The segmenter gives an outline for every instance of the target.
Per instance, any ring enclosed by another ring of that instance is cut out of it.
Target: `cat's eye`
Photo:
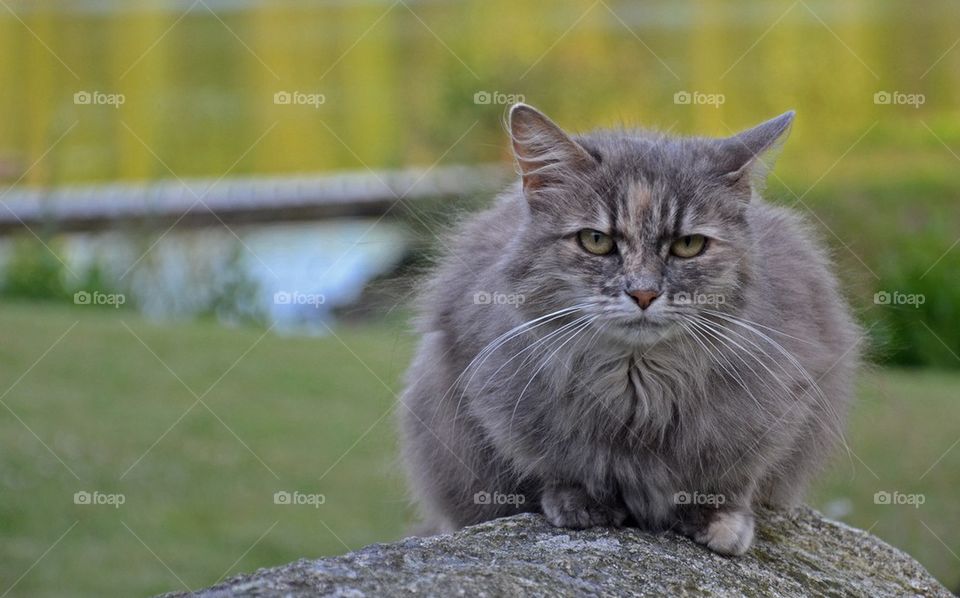
[[[702,235],[695,234],[681,237],[672,243],[670,249],[670,253],[675,256],[682,258],[692,258],[698,256],[705,250],[707,243],[707,239]]]
[[[615,245],[613,238],[606,234],[596,230],[590,229],[584,229],[578,232],[578,239],[583,249],[592,254],[597,255],[605,255],[614,251]]]

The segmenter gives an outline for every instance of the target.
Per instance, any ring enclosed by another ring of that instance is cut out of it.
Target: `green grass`
[[[213,323],[153,324],[125,311],[4,304],[0,313],[0,393],[9,410],[0,405],[0,595],[17,582],[8,596],[101,595],[141,595],[212,584],[223,575],[308,557],[329,555],[401,536],[409,517],[396,449],[392,404],[413,343],[401,324],[337,328],[337,337],[284,337],[249,329],[227,329]],[[933,531],[955,552],[960,552],[960,509],[954,500],[960,476],[960,447],[949,453],[921,480],[922,473],[957,439],[959,375],[928,372],[884,371],[868,374],[849,435],[855,458],[840,463],[815,492],[818,507],[845,497],[854,505],[847,519],[915,555],[948,585],[958,583],[956,560],[933,535]],[[881,489],[925,493],[927,503],[920,507],[874,505],[873,494]],[[74,505],[73,494],[80,490],[123,493],[127,502],[119,507]],[[280,490],[325,494],[326,503],[319,507],[274,505],[273,493]],[[198,393],[211,411],[195,401]]]
[[[247,329],[225,329],[211,322],[177,326],[148,323],[127,312],[6,305],[0,315],[0,392],[16,382],[67,330],[71,330],[2,399],[17,416],[0,406],[0,538],[0,595],[76,521],[76,525],[17,585],[11,595],[60,595],[64,590],[83,595],[141,595],[177,589],[201,587],[215,582],[221,575],[307,557],[335,554],[402,535],[407,507],[396,458],[392,393],[409,353],[410,340],[379,330],[355,328],[340,333],[349,350],[332,338],[286,338]],[[119,508],[73,505],[73,494],[79,490],[124,493],[127,502]],[[280,490],[325,494],[326,502],[320,508],[274,505],[273,493]],[[184,415],[196,399],[212,386],[204,401]]]
[[[880,370],[867,373],[863,378],[857,403],[853,410],[848,433],[849,455],[841,453],[831,471],[818,485],[810,500],[816,507],[826,510],[828,505],[846,502],[851,512],[842,519],[851,525],[868,530],[912,555],[953,591],[960,587],[960,506],[957,500],[960,477],[960,378],[957,373],[928,370]],[[923,495],[923,504],[918,506],[874,503],[874,495],[878,492]]]

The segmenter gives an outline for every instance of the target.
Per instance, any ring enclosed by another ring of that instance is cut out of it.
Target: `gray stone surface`
[[[347,555],[292,563],[239,576],[197,594],[204,597],[329,595],[347,597],[413,595],[462,596],[589,596],[593,595],[686,596],[952,596],[912,558],[867,533],[827,519],[806,507],[788,513],[764,513],[759,516],[756,543],[748,554],[737,559],[718,556],[684,538],[669,533],[654,535],[633,529],[595,529],[578,532],[554,528],[538,515],[522,515],[477,525],[450,535],[406,539],[396,543],[372,545]]]

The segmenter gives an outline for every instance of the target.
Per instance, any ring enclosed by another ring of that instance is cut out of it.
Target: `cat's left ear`
[[[724,173],[722,177],[732,185],[747,186],[758,193],[764,187],[767,178],[789,135],[796,114],[792,110],[722,141],[725,157],[723,167]]]

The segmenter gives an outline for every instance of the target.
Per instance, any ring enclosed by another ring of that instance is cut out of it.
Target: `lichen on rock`
[[[915,560],[866,532],[824,518],[811,509],[802,508],[787,512],[760,512],[755,545],[745,556],[733,558],[719,556],[685,538],[670,533],[652,534],[636,529],[598,528],[582,531],[553,528],[539,515],[525,514],[476,525],[451,534],[373,545],[342,556],[296,562],[241,575],[195,594],[208,598],[231,596],[393,596],[397,595],[536,596],[632,595],[637,596],[862,596],[870,598],[892,596],[952,596]]]

